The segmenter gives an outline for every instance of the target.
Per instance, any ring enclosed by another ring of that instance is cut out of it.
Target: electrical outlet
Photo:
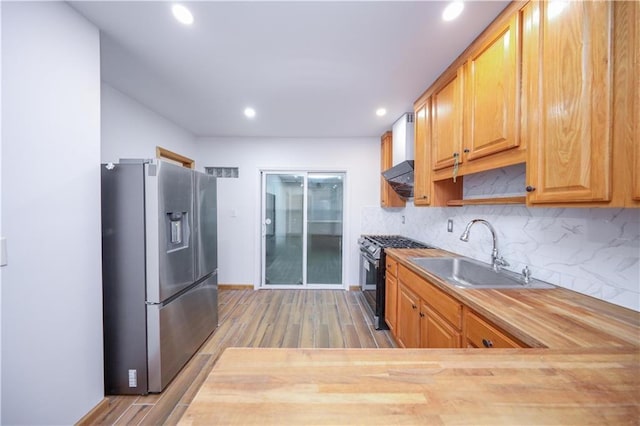
[[[453,231],[453,221],[452,219],[448,219],[447,224],[447,231],[450,233],[454,232]]]

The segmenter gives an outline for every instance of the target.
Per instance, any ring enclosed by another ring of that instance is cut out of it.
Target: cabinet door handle
[[[535,191],[536,188],[534,186],[530,186],[530,185],[525,188],[526,192],[531,192]]]
[[[469,153],[470,151],[470,149],[469,148],[465,148],[463,152],[465,153]]]
[[[493,347],[493,342],[491,340],[487,339],[482,339],[483,346],[487,348],[489,348]]]
[[[417,307],[414,303],[412,306],[412,309],[416,309]]]
[[[421,311],[419,315],[421,316],[419,317],[423,317],[426,315],[422,312]]]

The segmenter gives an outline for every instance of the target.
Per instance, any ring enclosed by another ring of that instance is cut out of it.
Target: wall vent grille
[[[217,178],[239,178],[239,167],[205,167],[206,173],[213,176]]]

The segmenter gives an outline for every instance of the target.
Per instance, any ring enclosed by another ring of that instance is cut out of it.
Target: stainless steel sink
[[[523,276],[510,271],[502,270],[495,272],[491,265],[468,258],[448,257],[442,257],[440,258],[410,258],[411,262],[452,285],[462,288],[518,288],[535,289],[554,288],[555,286],[545,282],[531,278],[527,284]]]

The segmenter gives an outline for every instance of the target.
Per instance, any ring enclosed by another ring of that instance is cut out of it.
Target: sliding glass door
[[[333,287],[342,285],[343,263],[342,261],[344,173],[300,171],[302,172],[262,172],[262,286],[287,288],[296,287]]]

